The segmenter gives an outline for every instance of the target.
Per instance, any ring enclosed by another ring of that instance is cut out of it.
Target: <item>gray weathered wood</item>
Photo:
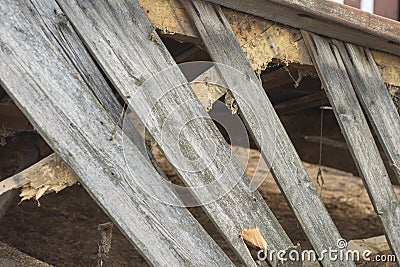
[[[239,235],[243,228],[258,227],[267,241],[270,248],[278,250],[285,249],[292,243],[258,192],[249,187],[249,180],[226,144],[223,138],[188,85],[186,80],[136,1],[84,1],[57,0],[59,4],[97,61],[121,95],[125,99],[143,122],[168,159],[175,167],[177,172],[187,185],[196,188],[193,192],[199,202],[206,203],[203,207],[209,216],[245,264],[251,267],[255,264]],[[161,75],[148,79],[164,69],[169,69]],[[207,138],[209,142],[201,142]],[[191,156],[197,160],[190,160]]]
[[[310,0],[247,0],[244,5],[242,1],[232,0],[205,0],[213,3],[280,23],[296,28],[302,29],[345,41],[350,42],[393,54],[400,55],[400,24],[396,21],[372,14],[344,5],[339,4],[332,1]]]
[[[294,114],[298,113],[298,112],[313,108],[318,107],[322,105],[325,97],[325,93],[321,90],[320,92],[310,94],[293,99],[288,100],[274,105],[274,109],[278,112],[279,115]]]
[[[122,126],[121,114],[123,111],[123,107],[117,99],[105,78],[100,71],[80,40],[78,36],[65,16],[57,5],[51,6],[45,1],[39,0],[32,0],[32,3],[39,12],[33,13],[31,18],[41,29],[48,39],[52,44],[65,52],[67,61],[77,69],[90,89],[109,114],[116,125]],[[133,125],[126,119],[124,126],[124,130],[144,155],[148,155],[145,149],[144,142]]]
[[[250,64],[242,50],[220,7],[206,2],[197,0],[181,1],[192,18],[203,41],[213,61],[229,66],[216,65],[228,88],[232,93],[238,103],[241,115],[257,143],[268,166],[272,167],[272,171],[275,179],[306,234],[317,253],[321,255],[323,250],[337,248],[337,242],[341,237],[311,181],[292,144]],[[322,261],[325,266],[337,266],[338,262],[330,261],[326,256]],[[354,262],[347,262],[343,261],[341,266],[354,266]],[[243,75],[234,72],[231,68],[235,69]]]
[[[330,39],[321,37],[312,33],[302,32],[304,38],[327,94],[333,109],[356,165],[363,180],[372,202],[378,217],[382,224],[385,233],[392,250],[397,259],[400,257],[400,204],[394,191],[375,142],[353,88],[352,84],[337,46]]]
[[[373,127],[378,138],[389,160],[389,166],[391,166],[399,182],[400,182],[400,117],[395,106],[369,50],[365,48],[335,40],[333,42],[338,48],[358,98]]]
[[[127,237],[150,263],[156,266],[200,266],[233,265],[227,257],[185,208],[170,206],[157,201],[154,196],[173,202],[180,202],[150,163],[139,151],[137,147],[118,130],[114,139],[109,140],[116,124],[96,99],[77,69],[71,64],[65,51],[59,49],[49,35],[44,33],[43,21],[32,17],[41,15],[40,10],[45,6],[56,9],[57,5],[52,1],[44,1],[41,8],[27,1],[4,0],[0,4],[0,83],[52,148],[63,158],[98,204],[106,211]]]

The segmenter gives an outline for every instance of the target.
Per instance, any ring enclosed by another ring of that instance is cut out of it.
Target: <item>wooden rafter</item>
[[[247,0],[245,5],[238,1],[230,0],[207,0],[207,1],[277,22],[294,27],[317,33],[344,41],[349,42],[398,55],[400,55],[400,23],[389,19],[330,1],[310,0]]]
[[[301,36],[299,29],[299,25],[285,26],[272,20],[266,19],[261,16],[255,16],[250,13],[245,13],[238,11],[244,9],[244,7],[229,9],[223,7],[223,11],[241,46],[255,71],[261,69],[272,60],[278,60],[284,63],[296,63],[290,65],[300,68],[313,69],[313,64]],[[189,42],[201,45],[201,41],[189,18],[178,1],[160,0],[138,0],[140,5],[155,28],[159,30],[161,34],[171,37],[180,41]],[[400,57],[393,55],[393,52],[385,53],[378,49],[371,52],[387,85],[400,87]],[[327,1],[310,1],[313,2],[320,2],[329,7],[333,5]],[[272,14],[274,13],[266,10],[265,14]],[[366,16],[365,12],[357,11]],[[344,6],[348,13],[349,8]],[[161,12],[164,16],[158,16]],[[358,38],[350,36],[355,40]],[[269,2],[261,0],[259,2]],[[368,46],[368,41],[364,43]],[[397,22],[391,22],[393,25]]]
[[[120,94],[144,124],[167,158],[173,164],[177,164],[176,172],[187,185],[197,189],[192,191],[198,201],[206,204],[202,206],[210,218],[237,253],[238,257],[249,266],[254,266],[254,262],[239,234],[242,229],[257,226],[268,242],[271,249],[285,249],[293,244],[290,240],[258,191],[253,191],[249,185],[249,180],[240,164],[232,157],[231,150],[195,95],[188,85],[187,81],[136,1],[84,1],[57,0],[62,9],[90,50],[96,60]],[[216,147],[202,144],[201,140],[211,138]],[[195,161],[187,159],[193,155],[197,157]],[[178,137],[182,138],[177,145]],[[213,186],[204,186],[211,183]]]
[[[394,191],[383,162],[353,87],[352,81],[359,79],[358,74],[353,68],[358,68],[360,63],[375,64],[371,61],[371,56],[362,50],[362,57],[368,56],[369,61],[363,61],[355,63],[345,62],[351,57],[356,60],[357,54],[357,50],[346,51],[345,46],[336,41],[303,31],[303,36],[309,49],[335,114],[354,160],[368,192],[378,217],[380,220],[391,248],[397,259],[400,257],[400,242],[399,238],[400,228],[400,204]],[[378,96],[380,97],[374,97],[374,101],[380,101],[379,105],[387,105],[386,101],[387,97]],[[368,86],[376,86],[381,84],[375,81],[370,81]],[[384,123],[380,122],[377,126],[379,131],[383,130]],[[370,79],[379,79],[379,76],[373,75]],[[354,64],[351,68],[345,69],[348,64]],[[374,67],[364,66],[368,70],[374,69]],[[354,86],[359,86],[360,81],[356,81]],[[370,93],[380,88],[372,88]],[[375,105],[370,102],[365,105]],[[380,114],[386,117],[387,114]],[[372,107],[373,111],[377,108]]]
[[[68,27],[73,31],[71,25],[66,22],[57,4],[53,1],[19,1],[9,0],[0,2],[0,26],[2,34],[2,49],[0,49],[1,84],[48,143],[63,159],[101,207],[109,214],[128,239],[133,243],[148,261],[157,266],[164,265],[178,266],[197,265],[233,265],[228,258],[186,209],[179,207],[162,204],[152,196],[157,196],[167,201],[179,201],[157,172],[136,146],[119,130],[115,132],[114,138],[110,138],[116,126],[114,121],[90,90],[93,80],[78,68],[69,60],[72,56],[60,44],[54,31],[61,31]],[[91,60],[87,53],[80,56],[79,60]],[[81,51],[86,51],[80,42]],[[124,141],[124,147],[120,144]]]
[[[271,168],[275,179],[285,197],[318,255],[322,254],[326,248],[337,248],[337,241],[341,238],[321,199],[317,195],[316,191],[279,119],[259,82],[257,77],[243,52],[220,7],[200,0],[181,0],[183,4],[187,9],[213,61],[224,64],[216,66],[227,87],[235,98],[239,106],[240,112],[248,129],[257,143],[265,161]],[[336,266],[338,262],[331,262],[327,257],[321,260],[324,266]],[[343,266],[355,266],[354,262],[344,260],[339,263]],[[234,73],[231,68],[238,70]],[[244,77],[238,74],[242,73]]]

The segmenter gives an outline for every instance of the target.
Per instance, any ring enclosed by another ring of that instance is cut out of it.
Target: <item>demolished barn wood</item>
[[[1,182],[1,192],[33,183],[32,172],[45,177],[45,168],[60,168],[60,160],[67,164],[50,176],[64,175],[69,179],[65,186],[74,184],[76,178],[149,264],[157,266],[232,266],[236,264],[204,229],[186,207],[200,205],[243,265],[256,266],[262,264],[250,252],[247,239],[240,234],[253,228],[262,242],[249,242],[257,248],[276,252],[266,259],[271,266],[301,266],[305,264],[301,258],[282,260],[292,251],[301,252],[271,210],[233,153],[229,143],[233,143],[211,115],[218,99],[223,99],[233,113],[238,112],[250,137],[251,146],[259,150],[300,226],[324,266],[356,266],[353,258],[332,259],[323,256],[327,249],[347,255],[343,239],[301,160],[321,163],[324,146],[330,149],[329,165],[346,170],[358,170],[364,182],[393,254],[400,258],[400,205],[389,176],[400,179],[400,118],[395,105],[397,93],[390,94],[390,88],[397,90],[400,86],[400,24],[332,3],[310,3],[294,0],[277,1],[248,0],[248,5],[238,5],[235,1],[213,0],[150,1],[146,0],[97,1],[79,0],[5,0],[0,3],[0,85],[29,121],[18,124],[9,116],[1,117],[13,123],[3,125],[10,131],[37,131],[56,154]],[[146,147],[146,142],[155,142],[188,189],[178,189],[171,184]],[[190,70],[177,63],[205,59],[213,61],[201,65],[202,69]],[[40,197],[50,188],[60,188],[42,183],[32,196]],[[207,83],[210,76],[222,83],[213,89]],[[306,156],[313,144],[319,149],[319,155]],[[322,118],[321,109],[333,109],[334,113]],[[174,16],[164,19],[156,12],[172,12]],[[186,43],[168,44],[167,36]],[[205,84],[192,85],[196,77],[200,77]],[[135,124],[139,121],[145,126],[142,133]],[[351,164],[341,167],[341,156]],[[319,122],[316,126],[304,126],[308,121]],[[322,134],[323,125],[328,131],[327,136]],[[184,199],[182,191],[191,197]]]

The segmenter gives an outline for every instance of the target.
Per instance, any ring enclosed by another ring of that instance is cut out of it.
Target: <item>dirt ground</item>
[[[98,224],[110,221],[105,214],[95,203],[81,186],[77,185],[56,194],[50,194],[40,199],[40,207],[36,201],[26,201],[12,208],[0,222],[0,241],[40,260],[56,266],[96,266],[97,260]],[[303,163],[318,189],[326,206],[341,234],[347,240],[367,238],[383,234],[361,179],[350,174],[344,173],[333,169],[323,168],[324,187],[319,186],[316,180],[318,166]],[[270,207],[294,243],[300,243],[303,248],[310,248],[309,244],[281,194],[272,177],[269,174],[259,189],[266,202]],[[147,266],[145,260],[130,244],[118,230],[114,228],[111,252],[111,258],[113,266]],[[227,245],[200,208],[192,208],[191,211],[210,234],[235,262],[239,264]],[[175,182],[178,178],[162,156],[157,153],[157,159],[168,176]],[[248,175],[252,175],[259,159],[258,152],[252,151],[247,170]],[[261,169],[258,176],[264,177],[266,171]],[[400,196],[400,187],[395,187],[396,193]]]

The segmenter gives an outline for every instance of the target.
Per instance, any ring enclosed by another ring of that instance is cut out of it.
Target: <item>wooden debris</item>
[[[203,73],[190,82],[190,86],[203,106],[207,111],[211,110],[213,104],[227,92],[226,88],[222,86],[223,82],[221,79],[219,74],[215,67],[211,67],[211,68],[207,70]]]
[[[159,38],[155,31],[152,31],[150,34],[149,39],[159,45],[163,44],[162,43]]]
[[[370,51],[382,77],[386,84],[393,86],[400,87],[400,57],[395,55],[380,51],[372,50]]]
[[[5,267],[25,267],[29,266],[34,267],[49,267],[53,266],[46,263],[36,259],[28,255],[21,252],[16,249],[11,247],[6,244],[0,242],[0,266]]]
[[[128,240],[140,250],[150,264],[156,266],[164,265],[175,266],[199,265],[214,266],[220,264],[226,266],[233,266],[230,260],[189,212],[180,201],[136,145],[120,130],[116,132],[114,140],[109,140],[121,108],[116,108],[115,121],[91,91],[91,78],[68,59],[75,57],[70,50],[65,50],[60,44],[68,46],[63,38],[56,39],[56,36],[63,36],[66,26],[74,33],[74,28],[68,23],[61,27],[53,27],[58,14],[63,12],[55,1],[25,1],[5,0],[0,2],[0,31],[2,43],[0,51],[0,79],[3,87],[25,114],[47,142],[74,172],[82,185],[88,190],[94,199],[113,220]],[[109,10],[101,13],[100,20],[113,27],[128,22],[132,24],[131,15],[137,15],[138,24],[149,23],[140,9],[134,1],[115,2],[103,1],[83,1],[67,1],[81,12],[87,15],[95,13],[100,9],[87,7],[92,4],[106,6]],[[146,40],[145,46],[161,47],[148,40],[149,30],[146,34],[139,35]],[[74,46],[80,47],[80,51],[87,51],[78,37],[74,42]],[[92,61],[91,57],[84,53],[78,58],[82,61]],[[153,196],[159,197],[163,201],[176,203],[180,206],[165,205]],[[131,32],[131,28],[124,28],[131,38],[139,38]],[[131,85],[136,82],[129,76],[123,77]],[[111,88],[106,86],[100,89],[112,93]],[[121,14],[129,16],[119,21]],[[111,8],[113,10],[112,17],[108,17]],[[128,55],[135,61],[141,59]],[[86,13],[81,9],[87,6]],[[129,48],[134,46],[129,41]],[[117,37],[113,34],[111,41]]]
[[[247,0],[245,5],[239,1],[225,0],[207,0],[207,1],[243,12],[297,28],[302,29],[344,41],[388,52],[400,56],[400,26],[398,22],[343,5],[330,1],[308,0],[271,0],[267,1],[261,0]]]
[[[7,147],[14,150],[18,150],[17,147],[23,147],[22,151],[17,152],[17,156],[19,154],[20,159],[18,169],[17,167],[16,174],[23,170],[31,166],[38,161],[41,153],[47,154],[49,149],[47,145],[40,136],[36,135],[32,136],[26,137],[19,136],[8,145]],[[13,204],[18,195],[17,190],[12,190],[0,195],[0,219],[4,216],[9,207]],[[0,185],[0,191],[3,189]]]
[[[221,233],[225,237],[241,260],[248,265],[254,266],[254,262],[238,234],[243,227],[248,227],[250,223],[259,228],[272,248],[280,249],[292,244],[290,240],[258,191],[250,190],[249,180],[244,171],[233,157],[230,149],[223,137],[193,92],[187,84],[187,80],[164,45],[158,45],[148,39],[153,27],[135,1],[124,0],[123,4],[106,1],[78,1],[56,0],[62,8],[96,60],[122,97],[130,95],[132,99],[124,99],[130,107],[146,125],[147,129],[170,162],[175,165],[178,174],[187,185],[196,189],[191,191],[199,202],[208,204],[202,206]],[[147,81],[143,84],[134,84],[129,76],[137,72]],[[210,136],[213,143],[212,147],[204,144],[201,140],[210,140]],[[132,14],[138,19],[135,25],[131,20]],[[90,12],[83,12],[81,5],[85,6]],[[166,126],[172,117],[172,127]],[[195,161],[187,159],[196,157]],[[113,25],[107,22],[113,20]]]
[[[243,240],[260,249],[262,249],[265,251],[267,251],[268,247],[267,243],[258,228],[243,228],[240,234],[243,239]]]
[[[45,194],[52,192],[58,192],[77,183],[75,176],[71,173],[61,158],[55,154],[52,154],[39,162],[19,173],[0,182],[0,195],[10,190],[14,189],[21,188],[20,196],[22,201],[34,198],[38,200]]]
[[[111,247],[112,236],[113,224],[110,222],[107,223],[101,224],[98,225],[99,236],[100,234],[99,238],[98,249],[99,247],[98,256],[98,263],[97,267],[112,267],[111,262],[109,254]]]
[[[281,24],[276,22],[227,8],[222,8],[224,13],[242,48],[249,60],[252,66],[256,70],[262,70],[267,64],[273,60],[277,60],[288,63],[299,63],[298,68],[302,65],[311,66],[313,65],[312,61],[300,33],[299,29]],[[190,22],[190,18],[184,11],[179,1],[159,0],[155,1],[149,0],[138,0],[140,5],[155,28],[159,29],[163,33],[179,41],[190,42],[201,45],[201,41],[195,28]],[[376,50],[371,51],[386,84],[396,86],[400,86],[399,56]],[[159,14],[165,14],[160,17]]]

